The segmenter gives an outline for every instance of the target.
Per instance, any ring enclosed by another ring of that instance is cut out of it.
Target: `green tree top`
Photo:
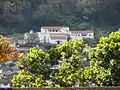
[[[85,72],[90,74],[87,75],[86,73],[86,75],[87,79],[85,80],[90,79],[88,78],[92,79],[89,81],[92,81],[98,85],[105,86],[107,85],[112,86],[119,86],[120,84],[120,67],[119,69],[120,65],[120,31],[116,31],[118,32],[113,32],[107,37],[102,37],[99,42],[99,44],[97,44],[97,49],[92,51],[90,55],[91,56],[90,67],[89,66]],[[92,77],[89,76],[91,75]]]

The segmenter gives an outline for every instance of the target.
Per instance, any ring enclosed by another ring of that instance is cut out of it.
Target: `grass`
[[[16,40],[23,40],[24,38],[24,34],[22,33],[18,33],[20,34],[15,34],[8,36],[8,38],[12,38],[12,37]]]

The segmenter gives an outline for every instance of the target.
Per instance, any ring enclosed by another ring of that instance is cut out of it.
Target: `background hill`
[[[120,26],[120,0],[0,0],[0,32],[15,33],[19,33],[23,32],[28,31],[31,29],[38,31],[40,30],[40,26],[45,25],[59,25],[70,26],[72,30],[73,29],[94,29],[106,31],[112,31],[118,29]]]

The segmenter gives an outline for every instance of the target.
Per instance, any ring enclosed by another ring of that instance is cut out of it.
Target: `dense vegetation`
[[[40,49],[34,48],[32,48],[28,54],[21,54],[18,60],[19,64],[18,65],[21,69],[18,73],[18,74],[13,77],[11,81],[11,85],[14,87],[60,87],[85,86],[89,86],[91,82],[95,84],[95,86],[120,86],[120,37],[120,31],[116,31],[118,32],[113,32],[107,37],[102,37],[97,45],[97,49],[91,48],[85,44],[83,40],[74,40],[66,41],[65,43],[57,45],[58,46],[47,51],[44,51]],[[57,67],[54,66],[58,65],[57,66]]]
[[[18,51],[16,51],[14,46],[12,42],[13,41],[11,41],[7,38],[0,35],[0,63],[2,63],[6,61],[12,60],[16,60],[19,54]]]
[[[40,26],[45,25],[62,25],[66,26],[66,25],[71,27],[71,29],[93,29],[95,28],[104,30],[108,31],[107,30],[111,31],[114,30],[120,26],[119,24],[120,18],[119,19],[120,13],[120,0],[0,0],[0,32],[11,32],[9,33],[21,32],[30,31],[28,30],[33,29],[39,32]]]

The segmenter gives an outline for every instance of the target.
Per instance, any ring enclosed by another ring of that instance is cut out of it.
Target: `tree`
[[[92,51],[90,55],[91,55],[90,67],[86,67],[85,73],[85,77],[86,81],[88,80],[89,82],[93,82],[97,85],[102,86],[119,86],[120,84],[120,67],[119,69],[120,65],[120,31],[116,31],[118,32],[113,32],[108,36],[110,37],[102,37],[99,42],[99,44],[97,44],[97,49]]]
[[[43,76],[41,75],[37,76],[39,77],[34,77],[31,73],[23,71],[19,71],[18,75],[15,75],[11,81],[13,87],[17,87],[21,88],[19,87],[24,88],[37,87],[41,87],[45,86],[46,83],[45,82],[43,79]]]
[[[19,64],[18,65],[21,69],[21,70],[18,74],[14,76],[11,82],[12,82],[12,86],[17,87],[47,87],[45,86],[54,87],[67,87],[76,85],[76,82],[80,82],[78,83],[79,85],[82,83],[81,79],[82,75],[83,67],[88,66],[89,63],[88,62],[86,59],[86,56],[82,56],[82,55],[86,55],[86,48],[87,46],[85,45],[83,40],[71,40],[64,43],[65,44],[60,44],[55,48],[53,48],[47,52],[45,52],[40,49],[32,48],[28,54],[24,55],[24,54],[20,56],[18,60]],[[53,68],[53,69],[51,68],[55,65],[60,65],[57,69]],[[55,60],[56,58],[56,62],[52,62]],[[28,86],[28,83],[30,83],[30,86]],[[53,82],[55,85],[55,86],[52,84]],[[57,62],[59,63],[56,63]],[[61,62],[63,63],[60,63]]]
[[[21,55],[18,60],[20,67],[25,70],[28,71],[36,76],[41,75],[43,75],[44,78],[48,78],[49,76],[50,69],[51,65],[50,63],[49,54],[48,54],[42,50],[41,49],[31,48],[29,53],[26,55]]]
[[[66,41],[65,43],[57,45],[57,47],[55,48],[50,49],[48,52],[50,55],[50,59],[54,60],[52,59],[60,60],[63,53],[65,53],[64,58],[67,59],[71,57],[73,55],[74,55],[78,54],[83,55],[83,52],[81,51],[83,51],[85,47],[84,42],[83,40],[69,40],[71,41]],[[57,54],[54,54],[55,53]]]
[[[49,51],[54,53],[50,53],[50,55],[53,60],[55,59],[57,59],[55,60],[59,62],[58,66],[59,64],[58,68],[57,68],[55,73],[53,73],[52,78],[53,83],[54,81],[55,86],[58,85],[56,86],[65,87],[71,87],[76,85],[77,83],[78,85],[82,84],[81,78],[82,76],[83,69],[86,65],[87,67],[89,63],[86,58],[88,58],[84,55],[86,55],[86,50],[88,49],[86,45],[85,45],[83,40],[72,40],[68,41],[62,44],[60,44],[53,50],[52,48],[52,51]]]
[[[15,49],[14,45],[13,44],[9,39],[8,41],[8,38],[1,36],[0,37],[0,63],[2,63],[9,60],[13,60],[17,58],[19,54]]]
[[[51,65],[50,63],[49,54],[48,54],[40,49],[32,48],[31,48],[29,53],[24,55],[25,54],[21,54],[19,58],[18,59],[18,65],[21,70],[20,69],[20,73],[19,71],[18,74],[13,77],[11,81],[12,82],[12,86],[15,87],[43,87],[47,86],[47,84],[46,80],[49,80],[50,71],[51,71],[50,69]]]
[[[66,25],[72,27],[72,29],[78,29],[82,28],[86,29],[93,28],[93,27],[102,28],[102,30],[107,30],[111,31],[111,30],[119,28],[119,23],[120,5],[119,7],[120,1],[118,0],[75,0],[33,0],[19,0],[15,1],[11,0],[1,0],[0,3],[0,27],[4,29],[3,31],[1,28],[0,32],[1,31],[5,33],[6,31],[8,32],[12,31],[19,32],[24,32],[29,31],[30,28],[35,29],[33,30],[39,31],[41,25]],[[84,22],[86,23],[88,24],[84,24]]]

